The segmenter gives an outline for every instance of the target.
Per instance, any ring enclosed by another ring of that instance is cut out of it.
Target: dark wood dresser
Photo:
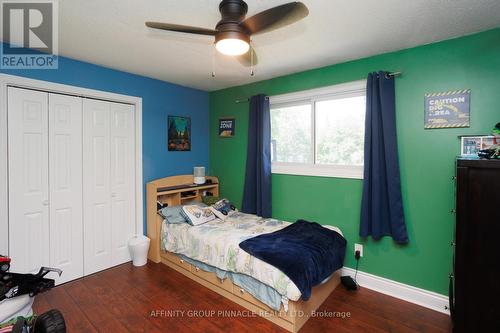
[[[450,298],[454,328],[453,333],[474,332],[500,332],[500,160],[457,160],[457,212],[455,238],[454,272],[452,281],[454,285]]]

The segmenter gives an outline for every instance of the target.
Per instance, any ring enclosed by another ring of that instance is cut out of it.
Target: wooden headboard
[[[151,240],[148,256],[149,260],[157,263],[161,261],[161,248],[160,244],[161,240],[161,228],[163,220],[157,213],[157,201],[170,206],[180,205],[186,202],[195,201],[201,201],[202,197],[205,192],[210,192],[214,196],[219,196],[219,186],[217,177],[207,176],[205,184],[199,185],[194,184],[194,180],[193,175],[180,175],[160,179],[147,183],[146,187],[147,235]]]

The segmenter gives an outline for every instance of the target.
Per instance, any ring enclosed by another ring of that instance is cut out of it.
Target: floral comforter
[[[217,219],[199,226],[193,226],[186,224],[173,224],[163,223],[161,240],[163,249],[175,253],[182,254],[188,257],[218,268],[224,270],[248,275],[273,288],[281,295],[289,300],[296,301],[300,299],[301,294],[296,285],[282,272],[273,266],[262,261],[239,248],[239,243],[245,240],[259,235],[274,232],[287,226],[291,223],[270,218],[266,219],[253,215],[238,212],[223,220]],[[341,233],[338,228],[330,226],[324,226]]]

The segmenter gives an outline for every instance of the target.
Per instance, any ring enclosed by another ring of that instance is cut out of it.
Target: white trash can
[[[148,237],[141,235],[137,235],[129,240],[128,245],[131,256],[132,257],[133,265],[138,267],[147,264],[147,257],[150,243],[150,239]]]

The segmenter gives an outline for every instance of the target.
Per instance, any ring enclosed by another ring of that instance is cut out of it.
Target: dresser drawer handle
[[[245,290],[244,289],[240,289],[240,293],[243,294],[245,293]]]
[[[184,262],[184,260],[182,259],[180,259],[180,263],[183,264]]]
[[[195,269],[198,273],[200,269],[201,268],[197,267]]]
[[[219,280],[222,285],[224,283],[224,279],[220,278]]]

